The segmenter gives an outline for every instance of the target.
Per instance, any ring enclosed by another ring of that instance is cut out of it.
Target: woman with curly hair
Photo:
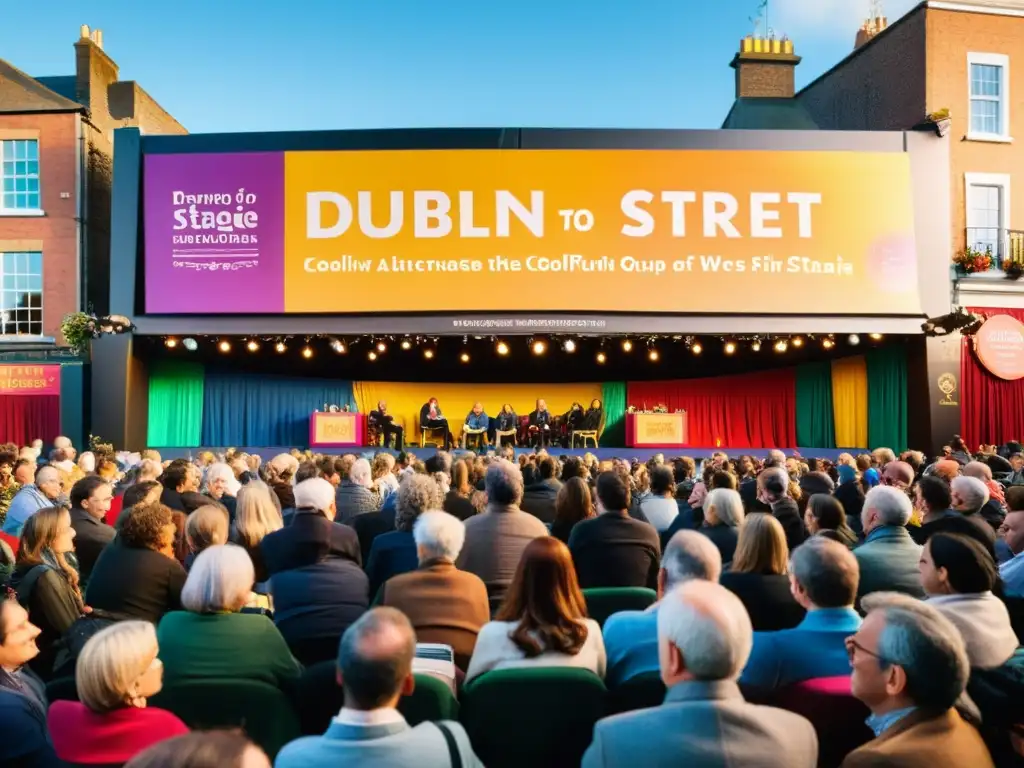
[[[134,506],[123,523],[117,540],[102,551],[91,574],[86,595],[90,606],[126,617],[142,619],[156,624],[166,612],[181,609],[181,592],[186,580],[186,571],[176,558],[174,548],[177,530],[172,510],[161,503]]]
[[[13,472],[17,459],[15,453],[0,452],[0,526],[6,517],[7,510],[14,495],[20,487],[14,476]]]

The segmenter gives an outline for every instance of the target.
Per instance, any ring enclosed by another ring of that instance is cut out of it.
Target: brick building
[[[108,302],[110,209],[114,128],[134,125],[147,133],[185,134],[185,129],[134,81],[120,81],[118,66],[103,48],[102,31],[82,27],[75,46],[74,74],[33,78],[0,58],[0,324],[0,357],[3,362],[60,362],[62,368],[61,429],[80,441],[83,431],[84,378],[80,362],[60,348],[60,322],[66,314],[83,308],[105,314]]]

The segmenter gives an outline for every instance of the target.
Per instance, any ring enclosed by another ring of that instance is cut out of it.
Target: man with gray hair
[[[926,597],[921,584],[918,564],[922,548],[914,542],[906,527],[913,513],[912,505],[906,493],[894,487],[876,486],[865,496],[861,519],[866,541],[854,550],[860,572],[859,598],[876,591],[897,591],[919,598]]]
[[[877,738],[847,755],[842,765],[846,768],[887,765],[927,768],[952,768],[962,766],[973,768],[991,768],[993,762],[986,746],[974,727],[962,720],[954,706],[964,690],[970,673],[969,663],[963,640],[956,627],[934,607],[904,595],[892,593],[877,593],[864,598],[863,605],[867,615],[858,632],[847,639],[846,646],[852,670],[851,692],[872,711],[867,723]]]
[[[524,493],[523,477],[518,466],[504,459],[499,459],[489,465],[485,477],[487,504],[486,511],[465,520],[466,535],[464,547],[458,558],[458,567],[480,577],[486,585],[492,606],[499,606],[511,582],[523,551],[533,539],[549,534],[543,522],[518,508]]]
[[[661,677],[668,689],[664,704],[658,707],[626,713],[601,720],[595,727],[593,740],[582,761],[583,768],[601,768],[632,765],[755,766],[762,768],[811,768],[817,764],[818,742],[813,726],[803,717],[784,710],[745,703],[736,681],[750,654],[753,634],[750,619],[740,599],[719,584],[693,578],[666,594],[658,610],[658,634]]]
[[[618,685],[638,675],[659,670],[657,625],[659,602],[644,611],[622,611],[609,616],[602,630],[607,656],[606,682],[610,686]],[[718,582],[723,567],[720,551],[705,534],[691,530],[683,530],[674,534],[667,544],[662,557],[657,579],[657,592],[659,600],[676,587],[692,579],[700,579]]]
[[[999,530],[1005,517],[1005,513],[999,500],[993,498],[990,489],[992,481],[991,470],[987,465],[980,462],[971,462],[964,469],[964,475],[951,480],[952,508],[968,518],[976,518],[979,522],[983,520],[995,531]]]
[[[59,506],[68,507],[70,503],[67,497],[63,494],[59,470],[53,466],[43,465],[36,470],[34,483],[21,487],[11,500],[3,526],[3,533],[16,537],[20,536],[22,528],[28,519],[41,509]]]
[[[337,654],[337,680],[344,690],[344,705],[323,736],[301,738],[285,746],[276,757],[275,768],[330,768],[341,765],[358,765],[362,768],[446,768],[459,764],[467,768],[482,768],[482,764],[474,753],[465,730],[457,722],[421,723],[412,729],[396,708],[401,697],[412,694],[415,686],[413,667],[417,637],[407,618],[397,609],[381,607],[369,611],[344,632]]]
[[[752,653],[740,679],[741,684],[764,691],[768,691],[815,678],[847,675],[849,664],[845,648],[845,639],[859,628],[862,620],[854,608],[859,578],[858,563],[852,552],[842,543],[815,535],[792,553],[789,572],[790,590],[794,598],[807,612],[803,620],[794,628],[771,632],[755,632]]]

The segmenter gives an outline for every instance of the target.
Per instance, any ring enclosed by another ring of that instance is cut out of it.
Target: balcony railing
[[[991,252],[992,260],[991,270],[1000,270],[1004,261],[1008,260],[1024,264],[1024,231],[998,228],[975,228],[967,227],[966,232],[966,245],[982,253]]]

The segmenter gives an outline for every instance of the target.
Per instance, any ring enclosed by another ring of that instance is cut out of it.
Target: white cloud
[[[847,40],[852,41],[857,30],[869,14],[870,0],[769,0],[769,23],[777,35],[787,35],[799,44],[803,41]],[[920,0],[882,0],[882,9],[891,24],[918,4]]]

